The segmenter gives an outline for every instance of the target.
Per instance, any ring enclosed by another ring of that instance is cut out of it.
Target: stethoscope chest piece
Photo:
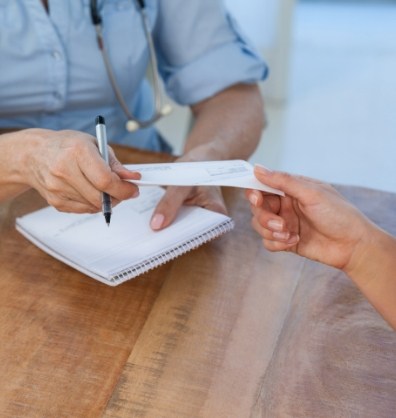
[[[157,121],[161,118],[168,115],[172,112],[173,108],[170,104],[165,104],[160,111],[158,115],[154,118],[150,118],[150,122],[145,121],[141,121],[139,122],[135,119],[129,119],[126,123],[125,127],[128,132],[133,132],[137,131],[137,130],[148,126]]]
[[[140,127],[140,125],[134,120],[128,120],[125,126],[127,131],[129,132],[133,132],[137,131]]]

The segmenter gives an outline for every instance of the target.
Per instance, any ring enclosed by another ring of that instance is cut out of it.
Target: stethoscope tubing
[[[164,105],[164,100],[161,88],[157,67],[157,59],[153,40],[149,29],[149,25],[147,15],[145,11],[145,2],[142,0],[135,0],[138,9],[141,17],[144,33],[147,40],[149,52],[149,63],[152,76],[152,82],[154,93],[154,105],[155,110],[152,116],[145,120],[141,120],[132,115],[124,99],[115,77],[105,45],[103,37],[102,23],[102,19],[99,12],[97,4],[97,0],[90,0],[91,19],[96,32],[98,46],[101,52],[107,73],[117,100],[119,103],[128,120],[126,124],[126,130],[133,131],[150,126],[171,111],[170,105]]]

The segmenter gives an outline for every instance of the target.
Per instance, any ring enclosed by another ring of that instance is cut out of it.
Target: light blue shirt
[[[102,57],[97,45],[96,37],[90,14],[89,0],[49,0],[49,15],[45,10],[40,0],[0,0],[0,127],[18,127],[22,128],[39,127],[57,130],[72,129],[94,134],[94,119],[99,113],[105,117],[110,141],[159,151],[161,145],[154,128],[147,128],[134,133],[127,132],[125,127],[126,118],[116,99],[107,75]],[[154,39],[159,63],[159,70],[169,96],[179,104],[190,105],[199,102],[236,83],[253,83],[266,77],[267,67],[243,35],[233,19],[226,11],[222,2],[217,0],[146,0],[146,9]],[[137,117],[144,119],[151,117],[153,107],[150,87],[144,79],[148,58],[148,49],[139,12],[133,0],[98,0],[99,8],[102,17],[105,43],[117,81],[132,112]]]

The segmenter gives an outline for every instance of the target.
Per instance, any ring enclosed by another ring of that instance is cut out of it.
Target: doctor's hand
[[[314,260],[330,265],[348,272],[352,267],[355,259],[359,258],[359,250],[363,248],[373,227],[370,221],[331,186],[312,179],[279,172],[272,172],[259,166],[255,166],[255,174],[258,180],[272,187],[281,189],[286,193],[286,197],[281,197],[260,192],[256,190],[250,190],[245,193],[250,201],[253,215],[252,224],[253,228],[262,236],[264,245],[269,251],[290,251]]]
[[[137,186],[122,179],[130,179],[135,180],[140,178],[140,174],[131,172],[123,167],[109,147],[109,153],[110,165],[105,163],[98,150],[94,136],[72,130],[55,131],[40,129],[28,129],[20,133],[26,136],[26,151],[28,158],[21,171],[22,182],[36,189],[47,201],[50,205],[63,212],[86,213],[93,213],[101,210],[101,192],[107,192],[112,198],[112,206],[123,200],[137,196],[139,192]]]
[[[214,187],[194,186],[192,187],[168,186],[165,194],[161,199],[156,208],[151,219],[150,225],[153,230],[160,230],[170,225],[176,217],[180,208],[182,205],[193,206],[198,206],[217,212],[225,214],[227,213],[226,207],[222,195],[220,187]]]
[[[180,208],[182,205],[195,206],[199,206],[207,209],[225,214],[227,213],[226,207],[222,195],[220,187],[204,187],[200,186],[188,187],[184,187],[168,186],[165,194],[161,199],[156,208],[151,219],[150,225],[153,230],[160,230],[170,225],[176,217]]]

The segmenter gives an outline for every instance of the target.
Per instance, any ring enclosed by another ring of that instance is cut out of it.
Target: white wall
[[[287,100],[290,61],[291,41],[293,26],[293,20],[295,0],[225,0],[227,7],[235,17],[246,34],[256,46],[267,62],[270,68],[270,75],[267,81],[263,85],[263,89],[267,100],[271,100],[275,102],[283,102]]]

